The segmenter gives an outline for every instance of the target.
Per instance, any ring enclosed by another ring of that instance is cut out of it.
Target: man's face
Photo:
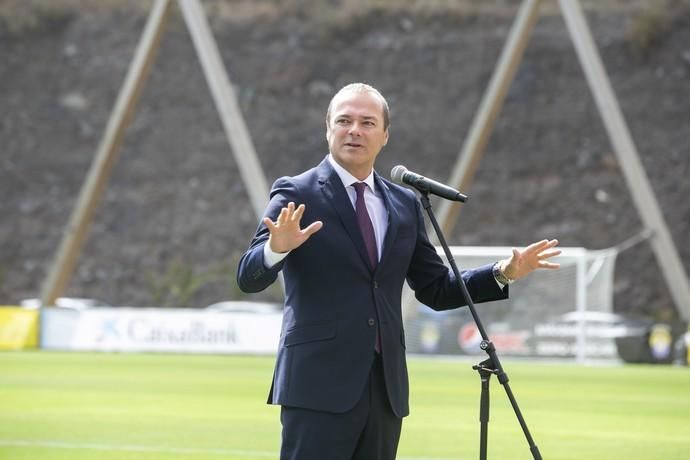
[[[367,177],[373,168],[376,157],[388,140],[388,130],[384,129],[383,106],[382,101],[375,95],[369,92],[361,92],[349,91],[339,95],[332,101],[330,117],[327,123],[326,137],[329,145],[330,152],[337,163],[343,167],[354,176],[361,180]]]

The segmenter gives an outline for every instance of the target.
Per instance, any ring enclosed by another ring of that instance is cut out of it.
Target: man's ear
[[[331,134],[329,125],[329,121],[330,120],[326,119],[325,128],[326,126],[326,139],[330,144],[330,138]]]
[[[386,146],[389,138],[389,133],[388,129],[386,129],[385,134],[384,143],[383,141],[383,146]]]

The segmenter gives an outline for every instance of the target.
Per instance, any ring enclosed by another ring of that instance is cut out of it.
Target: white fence
[[[580,361],[595,359],[615,359],[638,360],[648,349],[649,323],[612,314],[612,289],[616,250],[590,251],[583,248],[563,248],[563,254],[558,259],[562,268],[554,271],[541,270],[512,285],[510,299],[478,305],[478,313],[492,341],[501,355],[516,356],[574,358]],[[47,308],[41,311],[41,348],[56,350],[272,354],[276,352],[281,330],[281,311],[266,304],[230,302],[203,309],[134,308],[127,307]],[[438,313],[414,301],[404,313],[407,348],[410,353],[481,355],[479,334],[467,307]],[[510,254],[511,247],[452,247],[460,270],[493,262]]]
[[[41,348],[55,350],[161,352],[219,353],[275,353],[280,335],[282,318],[280,313],[258,313],[209,311],[202,309],[185,309],[98,307],[82,310],[75,310],[60,308],[48,308],[43,311],[41,329]]]

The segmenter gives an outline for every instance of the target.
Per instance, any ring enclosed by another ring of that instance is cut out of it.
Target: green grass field
[[[274,361],[269,357],[27,352],[0,353],[0,459],[55,460],[245,459],[276,458],[280,439],[279,408],[264,404]],[[690,459],[690,369],[659,366],[584,366],[503,361],[509,382],[544,459],[650,459]],[[478,413],[480,382],[469,361],[410,358],[412,415],[404,421],[398,460],[478,459],[479,430]],[[493,377],[491,384],[491,421],[489,425],[489,458],[515,460],[532,458],[502,385]]]

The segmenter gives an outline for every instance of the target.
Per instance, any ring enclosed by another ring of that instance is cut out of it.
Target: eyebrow
[[[347,119],[356,118],[360,118],[366,120],[378,120],[378,116],[368,116],[370,115],[359,116],[347,114],[336,114],[334,118],[334,119],[341,118],[349,118]]]

